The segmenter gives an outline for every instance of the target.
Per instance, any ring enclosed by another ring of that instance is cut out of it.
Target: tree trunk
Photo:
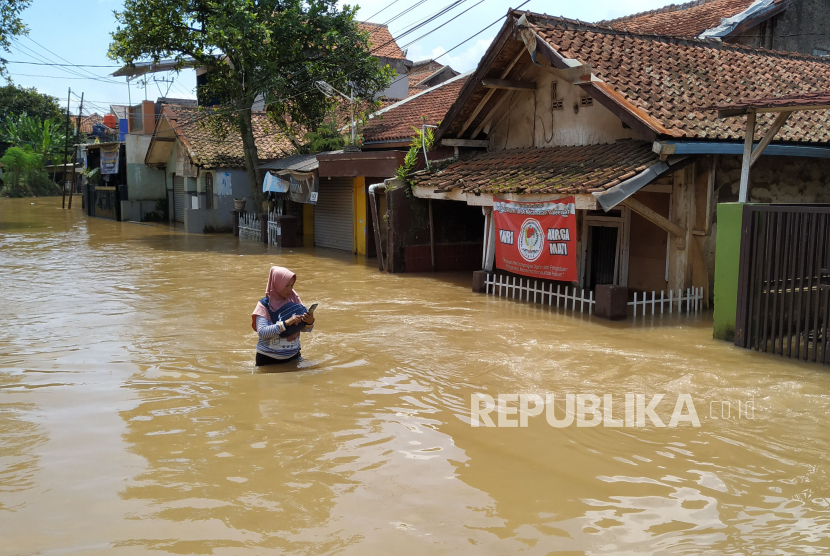
[[[251,190],[251,199],[255,211],[260,211],[262,202],[264,198],[262,191],[263,175],[262,171],[255,168],[259,165],[257,148],[255,142],[253,131],[251,110],[242,110],[239,115],[239,128],[241,135],[246,168],[247,173]]]

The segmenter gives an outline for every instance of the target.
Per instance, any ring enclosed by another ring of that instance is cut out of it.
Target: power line
[[[73,67],[80,68],[105,68],[122,67],[115,65],[95,65],[73,64],[54,63],[38,62],[25,61],[5,60],[1,61],[5,63],[18,64],[25,64],[47,66]]]
[[[27,39],[42,49],[57,57],[59,59],[70,64],[73,63],[65,58],[45,47],[27,35],[24,35]],[[81,69],[84,73],[110,81],[117,82],[114,80],[110,79],[103,76],[99,76],[85,69]]]

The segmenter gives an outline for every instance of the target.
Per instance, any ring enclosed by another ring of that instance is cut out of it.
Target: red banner
[[[553,201],[539,202],[517,202],[494,198],[495,248],[495,260],[497,268],[521,275],[561,281],[577,281],[577,245],[575,199],[571,196]]]

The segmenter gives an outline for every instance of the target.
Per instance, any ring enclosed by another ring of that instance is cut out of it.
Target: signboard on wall
[[[300,203],[313,204],[317,203],[319,183],[319,178],[316,174],[305,177],[305,179],[297,179],[293,176],[290,177],[290,183],[289,196],[292,201]]]
[[[218,195],[223,196],[232,195],[232,189],[231,174],[228,172],[217,172],[218,191]]]
[[[577,244],[575,198],[570,197],[544,202],[515,202],[494,197],[493,214],[496,232],[495,241],[495,267],[520,275],[560,281],[577,281]]]
[[[120,145],[115,145],[113,146],[101,147],[100,151],[101,153],[100,166],[102,175],[107,174],[116,174],[118,173]]]

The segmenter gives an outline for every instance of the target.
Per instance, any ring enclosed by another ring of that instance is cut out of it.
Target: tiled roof
[[[217,137],[211,129],[204,124],[205,117],[197,108],[174,105],[163,105],[162,110],[172,125],[178,138],[187,149],[193,163],[209,168],[245,168],[242,138],[234,130],[226,128],[225,137]],[[297,151],[290,140],[278,131],[274,125],[269,122],[265,113],[254,113],[252,117],[253,121],[253,132],[260,162],[293,154]]]
[[[422,124],[437,125],[444,117],[448,109],[458,97],[459,92],[467,77],[466,74],[454,78],[396,103],[373,114],[363,130],[364,142],[403,140],[409,140],[414,134],[413,128],[421,128]]]
[[[446,66],[432,60],[426,60],[424,61],[416,62],[412,67],[407,74],[409,78],[410,85],[415,84],[429,77],[435,73],[445,68]]]
[[[634,33],[696,37],[706,30],[720,25],[723,18],[728,18],[740,13],[746,9],[752,4],[754,0],[696,0],[688,3],[677,5],[673,4],[659,9],[640,13],[601,23],[617,29]]]
[[[825,91],[830,80],[830,60],[813,56],[775,52],[715,42],[631,34],[545,15],[529,14],[528,19],[533,29],[560,55],[591,66],[594,75],[604,82],[594,85],[605,91],[627,110],[639,114],[659,134],[681,138],[742,140],[744,126],[741,118],[719,119],[710,106],[728,104],[740,99]],[[779,133],[779,141],[830,142],[830,119],[827,112],[799,112],[791,117]],[[773,115],[767,114],[759,118],[758,135],[772,121]]]
[[[602,191],[636,175],[660,160],[653,151],[651,142],[624,140],[612,144],[566,147],[513,149],[479,154],[469,160],[456,162],[442,171],[432,174],[422,174],[415,177],[413,184],[443,190],[460,189],[466,192],[499,193],[586,193]]]
[[[88,116],[82,116],[80,124],[80,131],[87,134],[91,134],[93,131],[93,125],[98,124],[103,125],[103,117],[96,113],[94,113]]]
[[[395,41],[386,25],[366,22],[358,22],[358,30],[369,33],[369,41],[372,55],[382,57],[397,59],[405,59],[405,55]]]

